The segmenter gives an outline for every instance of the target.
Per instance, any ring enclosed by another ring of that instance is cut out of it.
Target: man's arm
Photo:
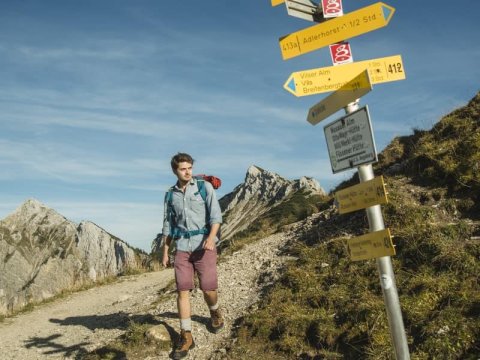
[[[207,197],[206,201],[207,205],[207,211],[209,211],[210,227],[210,231],[208,236],[204,243],[203,248],[209,250],[215,249],[216,236],[219,230],[220,226],[222,222],[222,216],[220,206],[218,201],[216,197],[216,194],[211,184],[207,182],[205,182]]]
[[[171,244],[172,238],[169,236],[163,236],[162,243],[163,241],[163,249],[162,264],[165,268],[166,267],[170,264],[169,257],[169,249]]]
[[[164,206],[164,213],[163,224],[162,235],[163,233],[162,240],[163,245],[162,266],[167,267],[170,263],[168,254],[172,240],[172,237],[168,234],[170,234],[170,227],[172,226],[171,221],[171,214],[169,214],[168,202],[167,199],[169,195],[169,190],[165,195]]]
[[[210,232],[207,238],[204,243],[203,248],[209,250],[213,250],[215,249],[215,245],[216,235],[217,234],[220,227],[220,224],[218,223],[214,223],[216,224],[211,224],[210,228]]]

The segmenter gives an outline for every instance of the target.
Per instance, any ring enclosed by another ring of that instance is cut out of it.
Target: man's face
[[[193,168],[192,164],[191,164],[187,162],[180,162],[175,172],[175,173],[177,177],[180,182],[187,182],[191,180],[192,176],[192,168]]]

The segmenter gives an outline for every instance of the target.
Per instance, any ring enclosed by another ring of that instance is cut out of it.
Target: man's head
[[[173,172],[177,177],[180,182],[185,183],[191,180],[192,176],[192,171],[194,160],[189,154],[183,153],[178,153],[172,157],[171,162],[171,167]]]

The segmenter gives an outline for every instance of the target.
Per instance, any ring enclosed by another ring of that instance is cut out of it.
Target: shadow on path
[[[65,357],[70,357],[75,355],[75,358],[80,359],[87,353],[87,350],[83,347],[91,343],[87,342],[83,342],[78,344],[67,346],[54,342],[63,336],[59,334],[55,334],[50,336],[44,337],[32,337],[24,342],[27,349],[32,348],[46,349],[42,354],[50,355],[63,353]]]
[[[104,329],[111,330],[113,329],[126,330],[130,323],[145,323],[155,325],[161,323],[151,314],[129,316],[129,314],[121,312],[103,315],[92,315],[68,317],[64,319],[55,319],[53,318],[48,321],[58,324],[62,326],[83,326],[93,331],[97,329]]]
[[[106,315],[96,315],[69,317],[62,319],[57,319],[53,318],[49,321],[63,326],[83,326],[93,331],[97,329],[101,329],[114,330],[112,329],[126,330],[131,322],[156,325],[164,322],[155,319],[153,315],[139,315],[129,316],[126,313],[120,312]],[[77,359],[82,359],[89,353],[85,347],[92,343],[88,342],[81,342],[77,344],[69,345],[62,344],[60,338],[64,335],[58,334],[42,337],[35,336],[25,340],[25,349],[35,348],[42,349],[45,355],[61,354],[65,357],[74,357]],[[126,359],[126,354],[118,349],[114,349],[107,346],[95,351],[100,355],[105,354],[110,359]]]
[[[121,312],[103,315],[93,315],[69,317],[62,319],[51,318],[49,321],[62,326],[82,326],[92,331],[99,329],[104,329],[111,330],[115,329],[122,330],[127,330],[131,323],[158,325],[164,325],[168,331],[174,344],[178,341],[179,333],[163,319],[178,319],[178,314],[175,312],[166,312],[156,315],[146,314],[129,316],[129,314]],[[25,347],[42,349],[44,355],[63,354],[63,356],[78,359],[83,359],[91,352],[87,351],[86,346],[92,344],[89,342],[79,342],[78,344],[68,345],[61,344],[61,334],[55,334],[45,337],[31,337],[25,341]],[[111,359],[118,360],[127,359],[126,353],[117,349],[107,346],[96,349],[93,353],[101,357],[103,355]],[[208,328],[210,323],[210,318],[203,316],[193,315],[192,320]]]

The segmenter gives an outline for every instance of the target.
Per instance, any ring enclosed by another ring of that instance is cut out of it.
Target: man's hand
[[[172,240],[170,236],[164,236],[163,239],[163,249],[162,264],[165,268],[169,266],[170,265],[169,252],[170,245]]]
[[[170,260],[168,255],[168,251],[164,251],[162,259],[162,264],[165,268],[169,266],[170,264]]]
[[[214,250],[216,245],[215,244],[215,237],[208,237],[205,241],[203,247],[204,249],[209,250]]]
[[[216,223],[211,225],[210,233],[209,234],[203,245],[203,248],[207,250],[214,250],[216,247],[216,235],[220,227],[220,224]]]

